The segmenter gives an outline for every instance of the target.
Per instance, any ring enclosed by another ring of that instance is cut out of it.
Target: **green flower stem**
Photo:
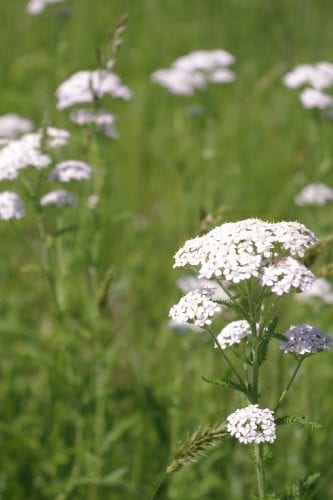
[[[262,445],[258,444],[255,444],[254,447],[255,455],[256,473],[258,488],[258,495],[260,500],[264,500],[266,498],[265,493],[265,480],[263,464],[262,449]]]
[[[243,388],[246,389],[246,385],[244,383],[242,378],[224,351],[221,347],[212,331],[208,328],[206,328],[212,338],[220,351],[223,357],[237,378]]]
[[[303,357],[299,359],[297,364],[292,374],[286,387],[282,393],[274,409],[274,412],[276,412],[285,398],[301,366],[301,365],[305,358]]]

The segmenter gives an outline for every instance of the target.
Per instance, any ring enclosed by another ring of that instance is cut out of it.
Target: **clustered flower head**
[[[13,139],[18,137],[23,134],[30,133],[33,129],[33,122],[26,118],[20,116],[14,113],[10,113],[5,115],[0,116],[0,137],[2,138]]]
[[[91,176],[92,169],[88,164],[82,161],[74,160],[67,160],[57,164],[49,176],[49,180],[54,181],[65,182],[69,182],[73,180],[88,180]]]
[[[216,341],[217,339],[217,344],[214,346],[216,347],[220,346],[221,349],[225,349],[231,345],[240,343],[242,339],[252,334],[250,324],[245,320],[237,320],[239,321],[234,321],[225,326],[218,335]]]
[[[307,86],[300,95],[300,99],[304,107],[307,108],[327,109],[333,107],[333,97],[322,90],[333,86],[333,64],[328,62],[320,62],[313,64],[305,64],[297,66],[283,77],[283,83],[289,88],[295,89],[305,85]]]
[[[22,201],[19,196],[15,193],[7,191],[0,193],[0,219],[4,220],[19,219],[24,218],[25,213]]]
[[[293,353],[301,355],[309,355],[332,347],[332,338],[324,333],[320,330],[308,324],[300,324],[291,326],[288,331],[283,334],[288,339],[285,341],[280,341],[280,348],[285,353]]]
[[[279,259],[271,265],[264,268],[260,281],[262,285],[270,287],[271,291],[277,295],[281,296],[292,291],[307,291],[311,289],[315,280],[315,276],[313,274],[308,268],[301,264],[296,260],[290,257]]]
[[[43,206],[53,205],[59,208],[65,207],[66,206],[70,206],[74,204],[76,200],[75,199],[70,193],[65,190],[61,189],[57,190],[54,190],[46,194],[42,197],[40,201],[40,205]]]
[[[71,112],[70,117],[71,121],[76,124],[81,126],[88,125],[94,123],[99,130],[107,137],[115,139],[118,137],[118,134],[115,126],[116,122],[116,116],[106,111],[101,109],[96,111],[87,109],[78,109]]]
[[[300,192],[294,199],[295,204],[300,206],[309,205],[316,205],[323,206],[327,203],[333,201],[333,189],[323,183],[311,183],[303,188]]]
[[[68,142],[70,135],[68,131],[51,127],[46,128],[35,133],[25,134],[19,139],[7,142],[0,150],[0,180],[12,180],[18,177],[21,170],[30,166],[39,169],[47,167],[51,162],[51,157],[45,151],[45,149],[56,149],[65,146]]]
[[[282,285],[276,286],[283,277],[283,266],[278,259],[290,256],[303,257],[306,249],[312,246],[318,241],[315,235],[303,225],[297,222],[287,222],[271,223],[262,221],[258,219],[248,219],[233,223],[227,223],[215,228],[206,234],[187,241],[181,249],[176,253],[174,267],[182,267],[189,266],[198,268],[198,277],[208,279],[217,278],[236,284],[254,277],[260,280],[265,280],[264,276],[270,277],[272,284],[266,286],[272,286],[272,291],[280,293]],[[294,273],[293,279],[283,293],[295,288],[302,290],[303,286],[308,287],[310,277],[300,265],[292,260],[286,259],[284,265],[293,269]]]
[[[76,104],[91,103],[107,94],[119,99],[128,100],[132,97],[132,93],[130,89],[122,83],[119,77],[111,71],[105,70],[98,70],[90,71],[85,69],[74,74],[60,85],[56,91],[57,103],[57,108],[61,110],[68,108]]]
[[[259,408],[258,404],[254,404],[241,409],[239,409],[227,417],[227,430],[230,434],[241,442],[246,444],[251,443],[255,443],[259,444],[265,442],[273,443],[276,438],[276,426],[272,410]]]
[[[26,10],[28,14],[33,15],[37,15],[43,12],[45,8],[48,4],[54,4],[63,2],[65,0],[30,0],[27,5]]]
[[[192,290],[182,297],[179,302],[170,309],[169,315],[171,319],[178,323],[189,323],[201,327],[212,324],[212,317],[217,313],[221,311],[221,308],[219,304],[212,300],[212,290],[203,288],[202,289]]]
[[[180,95],[188,96],[193,94],[195,90],[205,88],[208,83],[227,83],[235,81],[235,74],[227,67],[236,61],[234,56],[225,50],[219,49],[210,51],[206,50],[196,51],[178,58],[173,62],[170,68],[157,70],[151,76],[152,81],[159,84],[167,89],[170,93]]]

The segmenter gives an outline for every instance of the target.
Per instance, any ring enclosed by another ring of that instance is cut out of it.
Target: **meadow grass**
[[[283,87],[280,77],[298,63],[332,59],[333,34],[330,21],[333,5],[329,0],[304,0],[265,2],[257,0],[192,1],[166,0],[75,0],[66,2],[72,11],[67,15],[51,6],[39,17],[26,16],[23,0],[1,2],[0,114],[15,112],[33,119],[38,126],[46,122],[71,130],[73,137],[67,154],[91,163],[102,174],[101,201],[95,214],[82,204],[72,212],[65,211],[61,222],[53,212],[45,222],[48,229],[74,225],[77,229],[52,242],[60,287],[66,304],[66,318],[55,306],[47,282],[36,266],[41,251],[35,221],[31,215],[13,225],[1,222],[0,273],[1,351],[0,404],[1,421],[0,497],[5,500],[74,499],[148,499],[169,462],[172,445],[204,423],[221,421],[237,407],[230,391],[204,383],[200,377],[229,373],[208,338],[190,332],[178,335],[168,327],[168,310],[180,295],[174,281],[181,274],[171,269],[174,252],[184,241],[198,233],[201,215],[222,209],[224,221],[257,216],[269,220],[300,220],[322,237],[332,232],[332,206],[310,210],[294,206],[293,198],[304,184],[317,180],[333,185],[333,122],[319,114],[302,109],[297,93]],[[295,393],[284,402],[285,413],[305,414],[324,425],[318,432],[287,425],[279,431],[274,454],[267,467],[270,490],[286,490],[300,479],[318,471],[324,473],[310,499],[324,500],[333,496],[331,429],[333,424],[331,353],[309,359],[295,385]],[[115,70],[135,94],[130,103],[106,101],[118,117],[119,141],[100,138],[92,143],[87,132],[70,123],[67,112],[56,111],[54,93],[58,85],[75,71],[96,67],[95,47],[105,44],[107,31],[124,12],[130,15],[124,41],[118,55]],[[246,449],[229,440],[199,461],[166,478],[156,497],[173,500],[246,499],[255,491]],[[177,56],[200,48],[223,48],[235,54],[237,79],[233,84],[209,87],[189,98],[173,96],[148,80],[152,71],[169,65]],[[332,334],[332,310],[323,304],[301,305],[287,297],[280,303],[281,329],[295,322],[309,322]],[[263,398],[267,406],[277,397],[293,365],[276,352],[271,354],[277,363],[265,366],[267,385]],[[203,113],[194,116],[188,110],[198,105]],[[321,260],[328,263],[332,256],[329,250]],[[3,183],[3,190],[13,188],[10,181]],[[94,186],[79,188],[88,195]]]

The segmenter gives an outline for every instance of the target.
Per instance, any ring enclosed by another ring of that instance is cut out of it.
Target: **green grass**
[[[280,77],[298,63],[331,60],[333,3],[328,0],[277,0],[271,3],[257,0],[121,0],[68,0],[72,13],[68,16],[57,15],[58,9],[51,6],[41,16],[29,17],[24,13],[24,0],[1,2],[0,114],[16,112],[33,119],[38,126],[48,119],[53,125],[70,129],[74,137],[64,157],[78,157],[95,166],[95,178],[104,180],[97,220],[85,206],[65,211],[63,224],[77,224],[80,228],[61,237],[62,287],[66,290],[67,310],[65,319],[55,309],[46,279],[34,266],[41,251],[33,215],[15,225],[23,231],[18,236],[6,222],[0,223],[0,338],[1,362],[0,385],[0,497],[5,500],[84,499],[148,499],[170,458],[171,446],[205,423],[222,421],[238,405],[230,391],[204,383],[200,375],[213,376],[227,373],[207,338],[193,333],[177,335],[167,325],[169,307],[181,296],[174,282],[181,273],[172,269],[172,256],[184,241],[198,233],[201,212],[210,213],[224,206],[227,221],[256,216],[269,220],[298,219],[322,236],[332,232],[332,207],[310,210],[294,207],[293,197],[307,182],[322,181],[333,186],[333,122],[301,108],[297,92],[284,88]],[[331,353],[324,353],[308,360],[284,406],[285,413],[304,414],[324,425],[321,431],[301,430],[290,425],[280,429],[267,470],[269,489],[286,490],[295,482],[315,472],[323,472],[317,491],[309,498],[321,500],[333,497],[331,429],[333,422]],[[135,93],[131,102],[106,101],[106,107],[117,114],[120,139],[114,142],[101,138],[91,145],[86,132],[70,124],[67,112],[55,111],[54,91],[61,82],[77,70],[95,68],[95,47],[105,43],[107,31],[124,12],[130,16],[124,42],[117,58],[116,71]],[[165,481],[156,498],[173,500],[246,499],[255,491],[254,468],[245,449],[230,440],[199,462],[185,467]],[[200,48],[223,48],[235,54],[237,81],[229,86],[212,86],[190,98],[171,96],[148,79],[153,70],[168,66],[177,56]],[[332,334],[332,311],[327,305],[300,306],[289,296],[280,304],[281,328],[297,322],[310,322]],[[274,352],[266,367],[263,400],[267,406],[277,397],[293,363]],[[96,313],[97,291],[111,267],[112,273],[107,307]],[[44,218],[49,231],[54,230],[57,216],[53,213]],[[203,107],[203,115],[191,116],[186,110],[194,105]],[[21,183],[3,183],[3,188],[24,191]],[[81,197],[94,189],[92,185],[76,190]]]

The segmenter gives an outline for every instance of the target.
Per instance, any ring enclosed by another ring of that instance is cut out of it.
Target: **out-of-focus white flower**
[[[176,321],[172,320],[169,320],[168,325],[171,329],[178,333],[183,333],[187,331],[191,331],[196,333],[201,332],[203,332],[201,328],[193,324],[187,323],[180,323]]]
[[[20,219],[25,216],[25,212],[21,198],[15,193],[7,191],[0,193],[0,219],[5,220],[16,219]]]
[[[211,299],[212,295],[211,291],[207,289],[201,289],[197,290],[192,290],[182,297],[179,302],[170,309],[169,316],[178,323],[191,323],[202,328],[206,325],[210,325],[212,322],[211,318],[217,313],[221,311],[221,307]]]
[[[199,267],[199,278],[205,278],[210,279],[216,277],[234,283],[238,283],[253,277],[260,278],[265,268],[278,256],[283,257],[289,255],[303,257],[306,249],[311,247],[318,241],[315,235],[302,224],[295,222],[268,223],[257,219],[249,219],[233,223],[227,223],[215,228],[205,235],[187,241],[184,245],[175,255],[174,267],[181,267],[190,266]]]
[[[248,336],[252,334],[250,324],[245,320],[237,320],[239,321],[234,321],[225,326],[221,331],[217,337],[217,343],[215,346],[217,349],[218,345],[222,348],[220,349],[225,349],[234,344],[237,344],[241,342],[241,340]]]
[[[45,7],[49,4],[61,3],[65,0],[30,0],[27,5],[26,10],[28,14],[33,15],[37,15],[44,11]]]
[[[212,293],[212,299],[216,301],[224,300],[228,300],[229,297],[220,285],[214,281],[202,278],[203,279],[199,279],[195,277],[190,275],[186,275],[181,277],[176,280],[177,285],[184,294],[192,290],[203,288],[210,289]]]
[[[285,353],[293,353],[301,355],[306,355],[315,353],[332,347],[332,338],[324,333],[320,330],[308,324],[292,325],[290,328],[284,335],[288,339],[285,341],[281,341],[279,345],[281,350]]]
[[[294,199],[295,204],[300,206],[309,205],[318,205],[323,206],[328,202],[333,201],[333,189],[323,183],[311,183],[303,188],[300,192]]]
[[[296,260],[290,257],[286,257],[278,260],[272,264],[264,268],[261,278],[261,284],[270,288],[272,292],[279,296],[294,291],[306,291],[311,289],[315,280],[315,276],[313,274],[308,268],[301,264]]]
[[[73,180],[86,180],[90,179],[92,170],[90,166],[86,163],[82,161],[76,160],[67,160],[57,164],[49,176],[49,181],[69,182]]]
[[[305,64],[297,66],[291,71],[286,74],[283,78],[283,82],[287,87],[292,88],[297,88],[305,84],[309,85],[315,89],[320,90],[329,87],[333,85],[333,64],[328,62],[320,62],[311,65],[309,64]]]
[[[55,190],[48,193],[42,197],[40,201],[40,205],[43,206],[54,205],[60,208],[66,206],[70,206],[74,204],[76,200],[74,196],[73,196],[65,190],[59,189],[61,190]]]
[[[31,132],[33,128],[33,122],[30,120],[13,113],[0,116],[0,137],[4,138],[13,139],[18,137],[23,134]]]
[[[276,425],[274,419],[273,410],[259,408],[258,404],[254,404],[241,409],[239,409],[227,417],[227,431],[240,442],[245,444],[252,443],[261,443],[266,442],[273,443],[276,438]]]
[[[68,142],[69,132],[51,127],[34,133],[22,135],[21,139],[10,141],[0,149],[0,180],[11,180],[17,178],[21,170],[30,166],[39,169],[47,167],[51,162],[50,156],[43,151],[43,147],[53,149],[64,146]]]
[[[306,88],[300,95],[300,99],[304,107],[308,109],[318,109],[322,110],[330,108],[333,106],[333,97],[319,90],[311,88]]]
[[[217,83],[228,83],[235,80],[235,75],[230,69],[225,68],[236,61],[234,56],[228,52],[220,49],[210,51],[200,50],[180,57],[175,60],[170,68],[158,70],[152,73],[151,78],[152,81],[159,84],[168,90],[172,94],[188,96],[193,94],[195,90],[205,88],[206,84],[210,82]]]
[[[60,85],[56,91],[56,96],[58,100],[57,104],[57,108],[61,110],[72,106],[76,104],[87,103],[91,103],[96,99],[108,94],[115,98],[129,100],[132,96],[132,91],[122,83],[119,77],[111,71],[103,70],[94,70],[96,71],[83,70],[74,74]]]
[[[98,127],[105,136],[115,139],[119,137],[115,127],[116,121],[116,117],[112,114],[102,110],[95,111],[86,109],[79,109],[74,111],[70,114],[70,118],[72,122],[82,126],[87,125],[93,123]]]
[[[316,278],[313,285],[309,290],[299,294],[296,296],[299,301],[304,302],[308,302],[315,298],[322,300],[326,304],[333,304],[333,290],[332,286],[330,282],[324,278]]]
[[[99,203],[100,201],[100,197],[98,195],[94,194],[93,194],[88,197],[87,204],[90,209],[95,209]]]

